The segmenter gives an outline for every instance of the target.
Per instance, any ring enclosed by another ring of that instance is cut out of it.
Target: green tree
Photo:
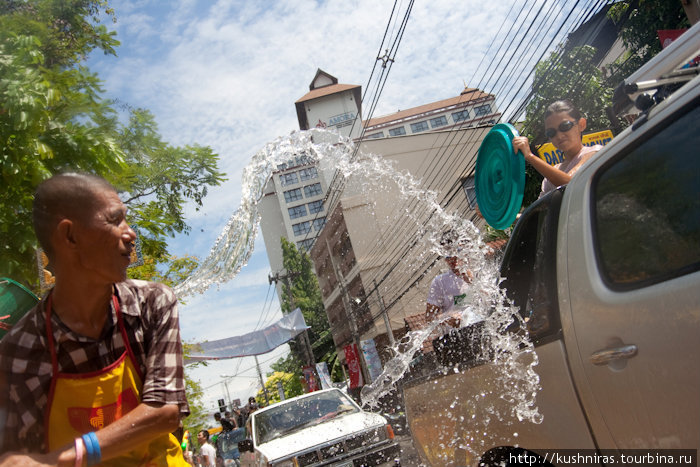
[[[300,376],[294,373],[276,371],[275,373],[269,374],[265,383],[265,387],[267,391],[270,404],[280,401],[280,398],[277,384],[281,381],[285,394],[285,398],[289,398],[304,394],[303,386],[300,379]],[[261,388],[257,394],[257,401],[265,401],[263,390]]]
[[[607,85],[600,70],[592,63],[596,48],[585,46],[570,49],[563,46],[536,65],[531,99],[526,106],[526,114],[521,133],[528,137],[532,145],[537,146],[547,142],[544,133],[544,114],[547,106],[558,99],[569,98],[581,111],[587,120],[587,131],[599,131],[610,128],[612,124],[607,115],[606,110],[611,104],[613,89]],[[527,206],[538,198],[542,177],[528,164],[526,168],[526,184],[523,205]]]
[[[620,59],[610,66],[612,73],[609,79],[610,85],[615,86],[661,51],[662,46],[657,34],[657,30],[672,29],[680,29],[689,27],[689,23],[681,1],[669,0],[620,0],[612,5],[607,14],[614,22],[622,26],[620,36],[627,51]]]
[[[332,369],[336,359],[336,354],[317,278],[314,273],[311,259],[305,251],[299,251],[294,244],[283,237],[281,241],[283,253],[283,265],[287,273],[292,273],[291,286],[291,292],[293,304],[289,302],[289,294],[290,290],[288,284],[283,284],[283,296],[282,311],[286,314],[299,307],[309,328],[308,333],[316,362],[326,361]],[[293,373],[298,376],[302,374],[301,369],[305,361],[303,357],[303,349],[295,342],[289,342],[292,350],[290,355],[277,361],[272,366],[273,370]]]
[[[0,276],[9,276],[35,289],[38,283],[34,255],[36,244],[31,221],[31,205],[34,189],[39,182],[55,173],[68,170],[96,173],[108,179],[121,191],[130,211],[129,221],[139,230],[144,256],[152,258],[155,268],[163,262],[166,271],[183,263],[169,264],[166,237],[189,231],[182,212],[186,203],[191,202],[199,209],[210,186],[220,185],[224,178],[218,167],[218,157],[210,148],[201,146],[173,147],[162,141],[152,115],[144,109],[128,109],[128,123],[121,125],[114,103],[103,100],[99,78],[80,63],[96,48],[113,55],[118,42],[100,21],[101,15],[114,16],[104,0],[26,0],[0,3],[0,139],[1,176],[4,188],[0,193]]]
[[[149,111],[142,109],[131,109],[128,124],[123,126],[115,121],[110,125],[116,128],[115,140],[124,154],[125,165],[119,172],[106,175],[122,193],[122,197],[129,210],[129,220],[138,228],[142,238],[143,253],[150,256],[158,263],[167,260],[168,255],[166,238],[178,233],[189,232],[189,227],[185,221],[184,208],[187,202],[194,203],[196,210],[201,207],[210,187],[219,185],[226,179],[218,169],[218,156],[208,147],[196,145],[183,147],[173,147],[162,140],[153,116]]]
[[[202,401],[203,394],[203,390],[199,382],[191,378],[188,374],[188,370],[200,365],[206,365],[206,362],[196,362],[185,367],[185,381],[187,398],[190,410],[190,415],[183,420],[183,424],[184,430],[188,430],[191,436],[190,441],[193,442],[196,438],[196,434],[201,430],[206,428],[206,422],[208,414]],[[189,355],[191,344],[183,343],[183,355]]]
[[[0,154],[3,189],[0,194],[0,275],[10,276],[29,285],[35,285],[37,276],[34,264],[34,249],[36,245],[31,222],[31,205],[34,189],[39,182],[52,174],[70,167],[76,170],[99,173],[118,171],[123,167],[124,155],[110,135],[94,124],[92,120],[108,110],[98,102],[80,112],[72,106],[85,107],[79,98],[98,91],[96,79],[85,70],[45,69],[45,58],[40,49],[40,40],[34,36],[18,35],[0,29]]]

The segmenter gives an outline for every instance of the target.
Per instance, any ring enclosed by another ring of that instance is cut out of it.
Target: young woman
[[[570,101],[566,100],[553,102],[547,109],[544,117],[545,129],[545,134],[555,147],[563,152],[564,162],[552,166],[530,151],[530,146],[527,137],[521,136],[514,138],[512,142],[515,152],[520,151],[524,154],[525,160],[535,168],[544,178],[540,196],[560,186],[567,184],[579,168],[603,147],[599,145],[588,147],[583,145],[581,135],[586,127],[586,120]]]

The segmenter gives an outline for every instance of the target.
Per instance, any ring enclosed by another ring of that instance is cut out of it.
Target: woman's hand
[[[529,142],[528,138],[524,136],[520,136],[513,138],[512,143],[514,149],[514,153],[518,153],[519,150],[527,160],[531,154]]]

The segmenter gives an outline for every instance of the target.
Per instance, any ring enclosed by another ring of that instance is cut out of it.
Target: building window
[[[313,246],[314,242],[315,239],[307,239],[305,240],[299,241],[297,242],[297,246],[298,250],[303,251],[310,251],[311,247]]]
[[[417,133],[428,130],[429,129],[428,122],[426,121],[421,121],[423,122],[412,123],[411,125],[411,129],[413,133]]]
[[[395,128],[389,130],[389,135],[392,136],[397,136],[406,135],[406,131],[404,127],[402,125],[401,127]]]
[[[475,209],[477,205],[476,193],[475,186],[475,180],[473,176],[465,178],[462,182],[462,187],[464,191],[470,208]]]
[[[323,228],[326,223],[326,216],[313,220],[313,224],[315,231],[319,231]]]
[[[384,137],[384,133],[383,132],[380,132],[365,136],[365,139],[373,139],[382,138]]]
[[[477,106],[474,109],[476,118],[477,117],[487,115],[491,113],[491,106],[488,104],[483,104],[485,105]]]
[[[316,183],[314,184],[305,186],[304,189],[304,193],[307,198],[315,196],[323,194],[322,193],[321,183]]]
[[[459,122],[468,120],[470,118],[468,110],[463,110],[458,112],[452,113],[452,117],[454,122],[457,123]]]
[[[302,192],[300,188],[296,188],[296,189],[285,191],[284,194],[285,200],[287,203],[303,199]]]
[[[306,221],[297,224],[293,224],[292,226],[294,235],[297,236],[303,235],[309,233],[311,230],[311,221]]]
[[[296,172],[293,172],[285,174],[280,174],[279,179],[280,177],[280,184],[283,186],[292,185],[298,183],[298,179],[297,174]]]
[[[307,210],[305,205],[301,205],[289,208],[288,209],[290,219],[294,219],[308,215],[307,214]]]
[[[324,208],[323,205],[323,200],[318,200],[312,202],[308,204],[308,209],[310,214],[314,214],[320,212],[322,212]]]
[[[299,172],[301,181],[306,181],[306,180],[318,178],[318,174],[317,169],[316,167],[308,167],[310,168],[301,169]]]
[[[442,116],[431,119],[430,120],[430,124],[432,128],[435,128],[447,125],[447,120],[445,116]]]

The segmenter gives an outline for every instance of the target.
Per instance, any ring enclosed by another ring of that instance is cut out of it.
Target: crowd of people
[[[216,467],[239,466],[241,454],[238,448],[238,443],[251,437],[251,428],[248,422],[250,415],[260,407],[254,397],[250,397],[247,404],[241,408],[234,408],[232,413],[226,410],[223,415],[219,412],[214,413],[213,417],[220,426],[218,429],[202,430],[197,434],[198,449],[185,449],[185,460],[195,467]]]

